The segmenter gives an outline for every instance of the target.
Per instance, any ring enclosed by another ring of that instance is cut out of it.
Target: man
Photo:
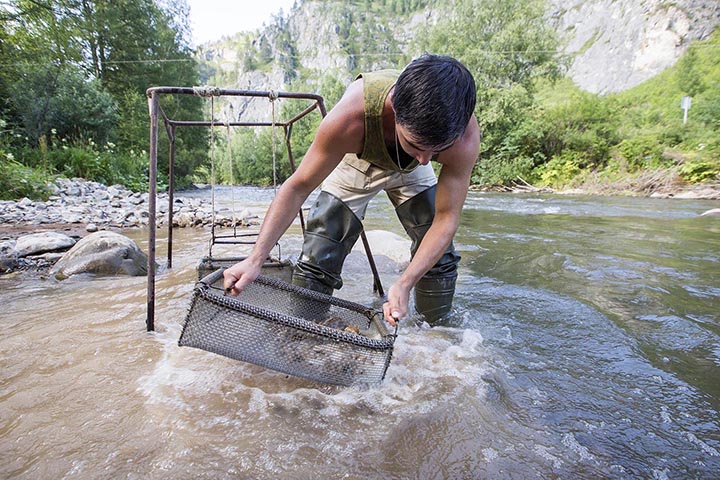
[[[253,250],[248,258],[224,271],[224,286],[231,294],[237,294],[258,276],[262,265],[276,242],[290,225],[307,197],[324,180],[322,190],[308,217],[302,254],[293,274],[293,284],[330,294],[342,286],[341,273],[343,262],[360,235],[367,204],[378,191],[385,190],[396,209],[398,217],[412,240],[410,264],[390,289],[382,311],[391,325],[407,314],[410,290],[415,287],[416,309],[430,321],[440,318],[451,309],[459,258],[452,244],[468,189],[472,170],[479,153],[480,129],[473,114],[476,96],[474,79],[468,70],[454,58],[426,54],[412,62],[401,72],[389,70],[362,74],[350,85],[341,99],[322,121],[315,138],[296,172],[283,184],[269,208]],[[437,179],[430,163],[431,159],[442,165]]]

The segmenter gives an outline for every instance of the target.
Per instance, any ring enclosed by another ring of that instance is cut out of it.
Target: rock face
[[[79,241],[51,268],[50,274],[60,280],[64,279],[76,274],[88,273],[112,275],[123,274],[138,276],[147,274],[147,256],[138,246],[135,242],[124,236],[113,232],[103,231],[90,234]]]
[[[548,0],[546,18],[558,33],[564,46],[562,52],[570,55],[572,60],[567,75],[581,88],[594,93],[609,93],[628,89],[658,74],[675,63],[693,41],[706,39],[720,22],[720,3],[716,0],[679,0],[671,2],[663,0]],[[252,90],[285,90],[293,72],[305,71],[331,75],[346,85],[351,79],[351,71],[361,62],[364,70],[386,67],[384,55],[394,58],[400,52],[412,56],[418,53],[410,51],[413,39],[448,12],[441,2],[411,15],[390,15],[389,10],[376,17],[366,12],[361,15],[351,2],[303,0],[284,18],[280,17],[258,33],[253,43],[288,50],[272,52],[275,58],[292,57],[297,63],[294,67],[280,66],[275,62],[256,70],[244,71],[241,66],[242,53],[230,43],[211,43],[199,49],[203,58],[217,63],[222,70],[233,72],[238,88]],[[369,47],[370,55],[352,55],[343,48],[344,36],[350,28],[370,30],[375,45]],[[243,111],[249,119],[266,119],[268,110],[266,102],[253,105],[238,99],[235,111]],[[273,40],[282,29],[288,36],[281,41]]]
[[[567,75],[581,88],[594,93],[618,92],[633,87],[658,74],[675,63],[693,41],[707,39],[720,20],[720,3],[716,0],[682,0],[671,2],[659,0],[549,0],[548,19],[567,43],[564,51],[574,57]]]
[[[352,80],[354,68],[359,67],[366,71],[394,66],[397,57],[408,50],[417,30],[421,32],[443,12],[433,8],[407,15],[386,15],[382,18],[361,14],[353,2],[305,0],[298,3],[286,17],[279,17],[254,35],[252,45],[261,48],[266,47],[269,55],[277,60],[252,70],[246,70],[242,60],[245,50],[242,43],[224,40],[209,43],[198,48],[199,61],[209,61],[214,69],[222,70],[227,78],[237,79],[232,88],[257,91],[287,91],[290,83],[296,75],[301,75],[305,78],[319,78],[318,84],[334,78],[342,85],[346,85]],[[222,100],[232,105],[232,112],[246,120],[270,121],[270,101],[258,98],[235,97]],[[350,30],[373,43],[368,52],[348,53],[347,36]],[[223,119],[228,110],[224,109],[218,115]],[[319,86],[308,91],[315,93],[319,90]]]

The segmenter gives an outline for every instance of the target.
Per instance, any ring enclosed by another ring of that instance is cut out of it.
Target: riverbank
[[[515,193],[544,193],[562,195],[581,195],[610,197],[615,196],[632,197],[667,198],[690,200],[720,200],[720,182],[706,182],[698,184],[689,184],[665,172],[649,172],[641,176],[629,177],[620,181],[612,182],[602,181],[592,178],[579,185],[561,189],[555,189],[547,187],[538,188],[519,178],[513,185],[508,186],[470,187],[475,191]]]
[[[0,201],[0,240],[9,240],[28,233],[48,231],[62,231],[71,236],[80,237],[98,230],[119,231],[147,226],[149,218],[148,207],[149,194],[133,192],[121,185],[108,186],[95,182],[78,179],[61,179],[56,180],[50,187],[53,193],[47,201],[33,201],[26,198],[16,201]],[[720,200],[720,181],[691,185],[673,179],[660,181],[651,175],[613,183],[588,181],[578,187],[557,190],[549,188],[537,188],[519,179],[512,187],[471,187],[472,191],[522,193],[543,193],[561,195],[624,196],[694,200]],[[178,227],[209,227],[213,218],[212,203],[206,199],[185,197],[182,192],[176,192],[173,207],[173,226]],[[246,210],[236,213],[227,208],[215,208],[215,223],[222,226],[258,224],[258,218]],[[167,225],[169,205],[167,193],[162,192],[157,195],[157,226]]]
[[[18,239],[30,235],[53,232],[62,233],[76,241],[91,233],[103,230],[118,232],[145,227],[149,224],[149,194],[133,192],[120,185],[107,186],[99,183],[80,179],[58,179],[50,185],[52,194],[47,201],[34,201],[26,198],[16,201],[0,201],[0,273],[9,273],[17,271],[28,271],[44,274],[70,246],[60,248],[51,241],[47,242],[41,237],[32,241],[37,243],[30,253],[18,251],[16,247]],[[213,216],[213,204],[206,199],[190,198],[177,193],[173,200],[173,227],[209,227],[214,218],[216,225],[228,227],[233,226],[248,226],[258,224],[257,217],[246,210],[235,213],[226,208],[216,208]],[[169,220],[169,197],[167,193],[158,193],[156,203],[156,223],[158,227],[166,226]]]
[[[76,178],[72,179],[59,178],[50,185],[52,194],[47,201],[34,201],[26,198],[16,201],[0,201],[0,230],[3,239],[13,238],[28,232],[59,230],[78,236],[99,230],[118,230],[146,227],[149,222],[148,202],[150,194],[133,192],[121,185],[107,186],[99,183]],[[173,202],[173,225],[177,227],[201,227],[210,225],[213,218],[212,202],[204,199],[190,198],[176,192]],[[215,221],[218,226],[229,226],[255,223],[253,217],[246,211],[235,213],[226,208],[216,208]],[[156,225],[161,226],[168,224],[169,195],[161,191],[156,198]]]

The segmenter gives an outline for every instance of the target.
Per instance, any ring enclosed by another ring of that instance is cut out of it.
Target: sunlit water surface
[[[17,276],[0,278],[0,370],[0,478],[309,478],[520,478],[717,478],[720,474],[720,219],[698,216],[716,202],[470,193],[455,242],[462,258],[454,311],[446,326],[430,328],[416,318],[406,320],[400,328],[392,361],[383,385],[367,390],[323,386],[176,344],[195,282],[197,261],[207,254],[209,231],[182,229],[174,232],[173,269],[160,272],[157,285],[156,333],[145,333],[146,278],[80,276],[61,282]],[[374,306],[370,269],[357,254],[346,265],[345,286],[337,295]],[[262,213],[273,195],[272,189],[216,189],[216,205]],[[365,227],[402,232],[386,198],[380,197],[371,204]],[[296,223],[280,243],[283,256],[297,257],[302,236]],[[147,231],[124,232],[147,250]],[[387,287],[398,275],[397,269],[385,268],[380,272]],[[165,232],[159,231],[159,261],[166,250]]]

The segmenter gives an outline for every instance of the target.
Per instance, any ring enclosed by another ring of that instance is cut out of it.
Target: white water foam
[[[260,416],[266,414],[269,402],[287,405],[318,400],[320,414],[330,417],[340,415],[344,408],[355,404],[361,400],[384,410],[396,412],[398,408],[405,408],[416,413],[433,408],[439,401],[471,388],[479,398],[485,394],[485,383],[481,377],[489,369],[484,359],[486,354],[482,336],[474,330],[440,327],[413,327],[402,328],[395,344],[393,358],[384,381],[379,387],[364,389],[328,387],[312,388],[302,381],[252,365],[194,349],[178,347],[175,338],[179,331],[169,331],[156,337],[163,345],[162,354],[151,373],[139,379],[139,390],[150,404],[163,404],[184,410],[194,408],[186,403],[210,394],[223,395],[234,394],[247,401],[247,412]]]
[[[563,445],[567,447],[573,452],[577,454],[582,460],[587,461],[595,461],[595,456],[591,454],[587,448],[579,443],[575,437],[572,433],[568,433],[563,436],[562,441]]]

